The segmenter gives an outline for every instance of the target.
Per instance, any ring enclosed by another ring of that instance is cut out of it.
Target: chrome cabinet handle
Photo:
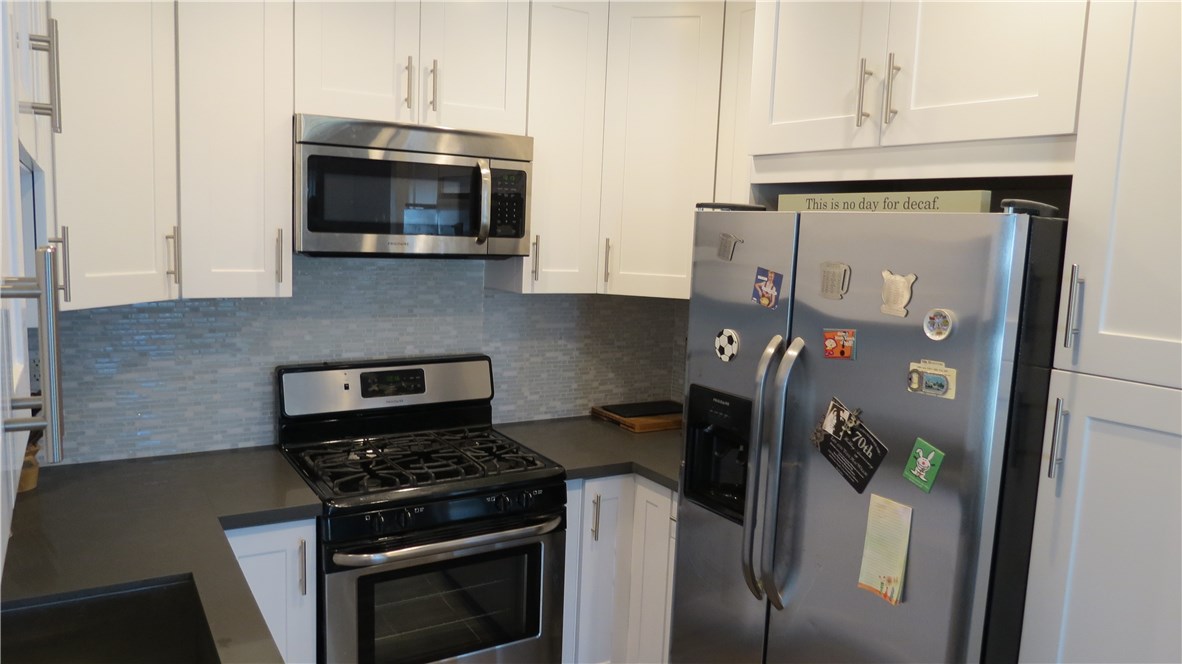
[[[901,66],[895,65],[895,55],[892,51],[888,56],[888,60],[886,80],[886,91],[884,103],[884,113],[883,124],[888,125],[897,114],[897,109],[893,108],[893,85],[896,74],[901,70]]]
[[[1079,288],[1083,283],[1084,280],[1079,277],[1079,264],[1073,264],[1071,269],[1069,291],[1066,315],[1066,325],[1063,343],[1065,348],[1070,349],[1073,347],[1073,339],[1080,333],[1080,327],[1076,319],[1077,314],[1076,310],[1079,293]]]
[[[532,275],[532,281],[537,282],[539,279],[540,251],[540,234],[535,235],[533,246],[533,254],[531,271]]]
[[[172,226],[172,232],[165,236],[166,241],[172,241],[172,249],[169,256],[172,258],[166,270],[166,275],[172,276],[174,283],[179,285],[180,281],[180,256],[179,247],[180,239],[178,226]]]
[[[591,532],[593,541],[599,541],[600,512],[601,510],[601,494],[596,494],[593,500],[593,514]]]
[[[604,268],[603,279],[605,283],[608,282],[610,274],[610,259],[611,247],[610,238],[605,238]]]
[[[298,579],[300,593],[303,597],[307,595],[307,574],[306,570],[307,562],[307,547],[306,540],[300,538],[298,549],[299,572]]]
[[[757,364],[755,375],[755,391],[753,404],[752,423],[747,452],[746,481],[741,558],[742,573],[747,586],[756,599],[763,600],[763,592],[754,570],[754,557],[755,523],[758,513],[758,497],[761,448],[763,443],[764,397],[771,364],[783,342],[782,335],[775,335],[767,344]]]
[[[865,119],[870,117],[870,113],[864,110],[864,96],[867,79],[874,73],[866,68],[866,58],[861,58],[860,63],[860,68],[858,80],[857,108],[856,113],[856,127],[861,127]]]
[[[404,101],[408,110],[413,109],[413,83],[414,73],[413,56],[408,56],[408,61],[405,68],[407,77],[407,93]]]
[[[72,302],[71,292],[70,253],[70,245],[68,227],[62,224],[60,237],[52,238],[48,238],[47,242],[51,244],[60,244],[62,248],[62,255],[61,262],[62,266],[63,284],[57,287],[63,292],[64,302]]]
[[[283,228],[281,227],[277,229],[276,252],[276,280],[278,284],[283,284],[284,258]]]
[[[1052,429],[1047,476],[1050,479],[1055,479],[1057,468],[1063,463],[1062,450],[1062,445],[1059,440],[1061,429],[1061,422],[1064,417],[1069,415],[1069,412],[1063,408],[1063,400],[1057,397]]]
[[[430,74],[432,82],[432,90],[430,102],[430,107],[432,111],[437,111],[438,83],[438,78],[439,74],[438,69],[438,60],[435,59],[430,70]]]
[[[58,23],[56,19],[48,19],[48,35],[28,35],[30,49],[37,51],[47,52],[49,60],[49,94],[50,98],[48,103],[32,102],[24,105],[36,115],[50,116],[53,133],[62,133],[61,110],[60,77],[60,61]]]
[[[491,225],[491,198],[492,180],[490,160],[481,158],[476,160],[480,172],[481,180],[480,203],[480,225],[476,240],[477,244],[483,244],[488,241]]]
[[[433,542],[372,554],[355,554],[335,553],[332,557],[333,563],[345,567],[369,567],[403,560],[509,541],[531,536],[543,535],[557,529],[562,523],[561,515],[540,523],[504,531],[492,532],[459,539]]]
[[[58,463],[64,458],[63,439],[63,424],[60,371],[60,356],[58,336],[58,318],[56,248],[49,246],[38,248],[36,256],[36,277],[5,278],[0,286],[0,295],[4,298],[34,298],[38,300],[39,354],[42,367],[42,391],[40,397],[13,397],[10,404],[13,409],[42,408],[38,416],[19,418],[7,418],[2,429],[7,432],[43,430],[49,445],[49,463]]]
[[[784,443],[786,399],[791,373],[805,347],[805,340],[797,336],[790,344],[776,372],[773,397],[778,405],[775,417],[776,425],[773,430],[773,443],[769,449],[769,459],[766,471],[767,483],[764,499],[765,503],[762,549],[760,562],[762,586],[773,606],[781,611],[784,607],[783,593],[775,578],[774,561],[781,469]]]

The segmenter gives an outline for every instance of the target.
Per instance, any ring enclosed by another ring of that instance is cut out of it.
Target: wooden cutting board
[[[594,406],[591,411],[593,416],[616,423],[623,428],[633,432],[639,433],[677,429],[681,426],[682,418],[680,413],[635,417],[623,417]]]

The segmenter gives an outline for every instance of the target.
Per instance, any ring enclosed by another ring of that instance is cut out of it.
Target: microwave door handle
[[[491,200],[492,178],[490,162],[488,159],[477,159],[477,166],[480,171],[481,182],[480,195],[480,224],[476,241],[479,246],[486,243],[490,234],[491,222]]]
[[[783,592],[776,580],[774,555],[777,536],[779,496],[786,421],[787,395],[791,373],[805,346],[805,341],[799,336],[792,341],[784,355],[775,376],[773,397],[776,401],[775,421],[766,472],[767,482],[764,498],[764,521],[760,570],[760,579],[770,602],[776,609],[783,610],[784,606]]]
[[[540,523],[502,531],[491,532],[459,539],[428,543],[372,554],[357,554],[333,553],[332,562],[343,567],[371,567],[413,558],[449,552],[515,540],[532,536],[539,536],[553,531],[562,525],[563,517],[555,517]]]
[[[741,564],[743,577],[749,589],[756,599],[763,600],[763,592],[754,570],[754,544],[756,532],[756,521],[759,515],[758,502],[760,463],[763,442],[764,398],[768,378],[773,360],[781,349],[783,339],[782,335],[775,335],[767,344],[758,362],[755,374],[755,391],[752,410],[752,422],[747,452],[745,499],[742,525],[743,529]]]

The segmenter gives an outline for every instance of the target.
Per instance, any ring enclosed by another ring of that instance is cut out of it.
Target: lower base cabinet
[[[316,662],[316,529],[314,519],[305,520],[229,530],[226,535],[274,640],[286,663]]]
[[[617,662],[666,662],[668,658],[668,632],[671,592],[672,554],[675,532],[673,491],[634,474],[587,480],[568,480],[566,579],[565,585],[563,661],[586,663]]]

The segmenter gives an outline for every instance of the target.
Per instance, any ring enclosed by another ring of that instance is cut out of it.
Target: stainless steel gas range
[[[560,659],[566,498],[565,469],[491,428],[492,375],[490,358],[482,355],[455,356],[282,366],[277,369],[279,444],[284,454],[321,498],[319,574],[319,657],[322,662],[553,661]]]

